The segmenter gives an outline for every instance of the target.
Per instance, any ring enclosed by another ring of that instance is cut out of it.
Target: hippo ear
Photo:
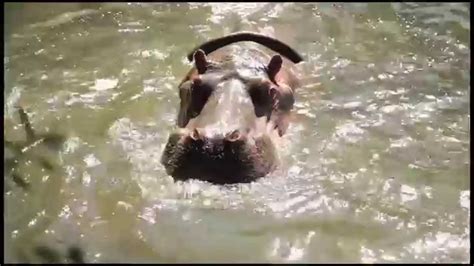
[[[194,59],[195,66],[198,71],[199,74],[203,74],[206,71],[208,63],[206,57],[206,56],[203,50],[200,49],[195,52],[193,57]]]
[[[276,75],[280,70],[282,65],[282,57],[279,55],[274,55],[271,59],[267,67],[267,73],[270,79],[271,79],[273,82]]]

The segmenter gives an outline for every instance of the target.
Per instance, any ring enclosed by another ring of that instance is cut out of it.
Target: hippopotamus
[[[211,40],[196,47],[186,57],[194,65],[178,85],[180,103],[176,123],[176,130],[169,135],[161,159],[167,173],[176,180],[196,179],[218,184],[249,183],[267,175],[278,167],[278,140],[286,134],[290,121],[290,116],[295,100],[295,91],[300,85],[295,65],[304,60],[297,52],[286,44],[274,38],[251,32],[238,32]],[[249,46],[249,42],[257,43],[277,53],[270,54],[261,49],[257,49],[258,45]]]

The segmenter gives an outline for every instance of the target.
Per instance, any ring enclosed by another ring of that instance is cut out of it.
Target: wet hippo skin
[[[278,139],[285,135],[289,125],[289,118],[294,102],[294,94],[299,82],[293,65],[302,61],[301,56],[287,45],[273,38],[258,34],[245,32],[239,32],[209,41],[195,48],[187,57],[194,65],[178,86],[180,102],[176,131],[171,132],[163,153],[161,161],[169,175],[178,180],[197,179],[219,184],[251,182],[272,172],[278,165],[277,147]],[[254,46],[250,47],[245,41],[254,42],[277,53],[268,54]]]

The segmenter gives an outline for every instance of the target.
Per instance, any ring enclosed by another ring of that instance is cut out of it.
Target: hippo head
[[[276,148],[279,138],[284,135],[288,127],[289,114],[294,102],[293,90],[281,79],[277,83],[276,78],[282,67],[282,57],[276,54],[258,67],[238,69],[233,63],[225,62],[218,63],[210,61],[202,50],[197,50],[193,55],[195,67],[179,85],[180,108],[177,120],[178,130],[170,135],[162,157],[162,162],[168,174],[177,180],[197,179],[219,184],[250,182],[269,173],[276,168],[278,159]]]

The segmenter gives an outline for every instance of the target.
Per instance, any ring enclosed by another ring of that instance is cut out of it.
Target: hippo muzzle
[[[288,73],[282,66],[283,61],[280,55],[261,57],[240,55],[207,57],[205,51],[197,49],[193,57],[195,66],[181,83],[179,87],[180,106],[177,121],[177,130],[170,134],[161,161],[167,173],[177,180],[197,179],[219,184],[251,182],[270,173],[278,166],[278,160],[276,146],[280,137],[284,135],[288,127],[289,114],[294,102],[293,89],[288,81]]]

